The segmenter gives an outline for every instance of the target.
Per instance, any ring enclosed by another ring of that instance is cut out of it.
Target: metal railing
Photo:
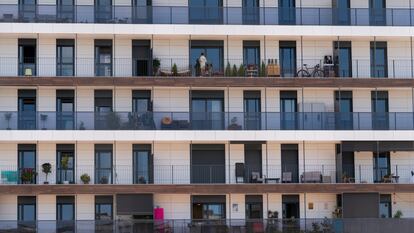
[[[0,113],[0,130],[414,130],[414,112],[386,112],[382,113],[368,112],[288,112],[284,113],[278,112],[167,112],[54,112],[37,112],[25,111],[21,112],[9,111]]]
[[[135,184],[139,185],[152,184],[248,184],[252,183],[261,184],[318,183],[324,184],[347,183],[365,184],[380,183],[414,184],[414,178],[411,173],[414,172],[414,164],[392,164],[387,167],[376,168],[371,165],[356,164],[351,166],[342,166],[342,168],[337,168],[334,162],[330,164],[322,161],[306,160],[305,165],[301,165],[277,164],[269,164],[245,165],[241,168],[235,164],[225,165],[191,165],[187,164],[167,165],[155,165],[149,166],[144,170],[137,168],[132,165],[122,165],[116,164],[102,172],[94,167],[93,160],[90,165],[80,164],[76,165],[73,170],[68,170],[64,178],[57,178],[56,173],[56,168],[52,167],[52,172],[47,176],[43,173],[40,164],[37,169],[32,169],[37,174],[28,182],[24,182],[21,170],[16,166],[4,164],[0,166],[0,184],[6,185],[21,184],[42,184],[46,181],[50,184],[65,184],[70,183],[81,184],[85,183],[81,176],[86,175],[90,178],[89,184]],[[61,173],[66,171],[60,169]]]
[[[391,8],[381,9],[359,8],[350,8],[346,9],[332,8],[301,7],[291,8],[265,7],[255,7],[251,8],[241,7],[207,7],[185,6],[106,6],[102,7],[90,5],[64,6],[48,5],[30,5],[2,4],[0,8],[0,22],[49,23],[94,23],[117,24],[213,24],[236,25],[324,25],[381,26],[413,26],[414,18],[413,9],[407,8]]]
[[[114,58],[105,63],[100,63],[94,58],[73,58],[72,61],[68,60],[64,63],[58,63],[56,57],[49,57],[27,58],[21,61],[16,57],[0,57],[0,76],[32,76],[51,77],[60,76],[95,77],[99,76],[106,77],[130,77],[141,76],[150,77],[150,76],[159,77],[270,77],[293,78],[291,77],[310,78],[341,77],[364,78],[414,78],[414,62],[410,59],[388,59],[385,64],[377,64],[373,63],[368,59],[356,59],[349,61],[348,66],[343,66],[334,60],[334,64],[324,64],[322,59],[313,59],[307,58],[290,61],[283,66],[278,59],[269,59],[252,62],[231,58],[227,59],[219,58],[214,59],[207,56],[207,63],[205,68],[201,68],[196,61],[192,61],[187,57],[155,57],[154,60],[146,59],[124,58]],[[307,75],[300,70],[305,70]],[[315,70],[317,65],[319,68]]]
[[[346,232],[357,233],[371,232],[384,233],[394,232],[405,233],[412,233],[413,219],[381,218],[370,219],[356,218],[343,219],[339,218],[333,219],[314,219],[310,218],[306,219],[293,219],[258,219],[246,220],[242,219],[200,220],[183,219],[165,220],[95,220],[59,221],[49,221],[45,220],[37,221],[0,221],[0,230],[6,232],[84,232],[129,233],[138,232],[142,233],[165,232],[193,233],[198,232],[227,232],[231,233],[242,232],[252,232],[275,233],[281,232],[292,233],[313,233],[317,232],[330,233],[342,233]]]

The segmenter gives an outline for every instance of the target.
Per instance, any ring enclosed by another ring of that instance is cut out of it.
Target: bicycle
[[[303,64],[303,68],[300,69],[297,73],[297,77],[324,77],[324,71],[321,69],[319,64],[317,64],[312,68],[308,68],[307,64]]]

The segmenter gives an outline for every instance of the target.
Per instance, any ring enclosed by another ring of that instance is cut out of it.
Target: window
[[[152,111],[151,92],[150,90],[133,90],[132,93],[132,111],[138,113],[143,113],[147,112]]]
[[[134,177],[134,184],[146,184],[153,183],[153,158],[151,152],[151,145],[137,144],[133,146],[133,155]]]
[[[37,6],[36,8],[37,2],[37,0],[19,0],[19,18],[25,22],[34,22],[35,18],[36,20],[36,15]]]
[[[334,102],[335,113],[336,129],[340,129],[343,130],[347,129],[349,130],[353,129],[353,106],[352,91],[335,91],[335,104]]]
[[[372,91],[371,94],[372,117],[372,128],[375,129],[380,130],[385,130],[389,129],[389,111],[388,92],[386,91]]]
[[[21,76],[36,76],[37,71],[36,68],[37,55],[36,46],[36,39],[19,39],[18,42],[18,48],[19,70],[18,74]]]
[[[382,152],[378,153],[374,153],[373,161],[374,165],[374,181],[375,183],[384,182],[389,182],[383,178],[387,177],[391,180],[390,174],[391,176],[390,157],[390,153],[388,152]]]
[[[297,92],[295,91],[281,91],[280,93],[281,123],[281,129],[288,130],[288,129],[292,130],[297,128]]]
[[[56,211],[57,217],[56,216],[57,221],[71,221],[75,220],[75,205],[74,196],[57,196],[56,199],[57,207]]]
[[[132,70],[133,76],[150,76],[151,74],[152,64],[152,60],[151,55],[152,57],[151,46],[151,41],[149,40],[133,40],[132,43],[132,50],[133,66]]]
[[[296,69],[297,65],[296,62],[296,41],[280,41],[279,44],[280,48],[279,49],[279,56],[281,68],[281,76],[284,77],[295,77],[296,75]]]
[[[225,209],[226,200],[225,196],[217,195],[202,195],[198,196],[192,196],[192,216],[193,220],[219,220],[224,219],[226,218],[226,214]]]
[[[113,100],[112,97],[112,90],[95,90],[94,95],[95,117],[95,129],[99,130],[100,129],[119,129],[119,121],[116,121],[117,118],[116,113],[112,113]]]
[[[68,129],[73,129],[75,128],[74,113],[75,106],[74,101],[74,91],[72,90],[56,90],[56,112],[57,116],[56,121],[56,125],[57,129],[61,130]]]
[[[36,197],[34,196],[18,196],[18,221],[25,222],[29,222],[36,221]]]
[[[247,195],[245,196],[246,208],[246,219],[262,219],[263,217],[263,197],[259,195]]]
[[[259,91],[244,91],[244,109],[245,129],[250,130],[260,130],[261,128],[261,92]]]
[[[200,130],[218,130],[224,128],[224,91],[191,91],[191,112],[192,128]]]
[[[352,55],[351,42],[345,41],[337,41],[335,42],[334,43],[334,52],[335,72],[337,77],[352,77]]]
[[[57,154],[56,175],[57,175],[56,179],[57,183],[61,184],[64,183],[75,183],[75,164],[74,145],[72,144],[57,144]]]
[[[56,71],[57,76],[74,76],[74,40],[70,39],[58,39],[57,42],[57,73]]]
[[[112,76],[112,40],[95,40],[95,76]]]
[[[336,10],[333,15],[336,19],[336,24],[339,25],[350,25],[351,21],[351,12],[350,7],[351,9],[350,0],[335,0],[337,1],[333,1],[333,6]]]
[[[259,76],[260,62],[260,41],[243,41],[243,63],[246,67],[246,75],[251,76]]]
[[[147,24],[152,22],[152,12],[153,8],[151,7],[152,5],[152,0],[132,0],[132,4],[131,5],[133,6],[132,10],[132,16],[133,22],[137,24],[141,23],[142,24],[147,23]]]
[[[113,218],[113,196],[95,196],[95,220],[112,220]]]
[[[188,22],[195,24],[222,24],[223,20],[223,0],[189,0],[189,13],[190,21]]]
[[[95,5],[94,3],[95,9],[95,22],[98,23],[110,23],[113,17],[112,14],[112,0],[95,0]]]
[[[18,90],[18,128],[21,129],[36,129],[37,122],[36,119],[37,112],[36,111],[36,90]]]
[[[112,158],[112,150],[113,152],[112,144],[96,144],[95,147],[95,184],[112,184],[113,181],[112,178],[113,163]]]
[[[369,0],[370,18],[370,25],[379,26],[385,26],[386,24],[386,17],[387,19],[386,10],[386,0]]]
[[[282,25],[292,25],[296,24],[296,17],[295,0],[280,0],[278,1],[279,7],[278,6],[279,12],[279,24]]]
[[[225,183],[225,149],[224,145],[220,144],[191,144],[191,182],[196,184],[201,183]]]
[[[371,77],[382,78],[384,78],[388,77],[388,70],[387,49],[387,42],[371,42],[370,46],[371,68]]]
[[[243,24],[248,25],[254,25],[259,24],[260,20],[260,4],[259,0],[243,0]]]
[[[197,40],[191,40],[190,43],[191,48],[190,53],[190,64],[192,64],[193,69],[193,75],[198,76],[206,76],[223,75],[224,71],[223,66],[224,68],[224,51],[223,53],[224,42],[220,40],[215,40],[217,41],[211,40],[207,41]],[[199,61],[199,59],[202,55],[203,54],[206,59],[206,63],[205,68],[201,68]]]
[[[18,160],[19,178],[19,183],[28,184],[36,184],[37,177],[36,176],[36,171],[37,173],[36,166],[36,145],[34,144],[19,144],[18,147]]]
[[[380,218],[391,218],[392,216],[392,208],[391,195],[389,194],[381,194],[380,197],[380,209],[379,207],[380,214]]]
[[[74,21],[75,11],[75,7],[74,0],[57,0],[57,18],[60,22],[69,23]]]

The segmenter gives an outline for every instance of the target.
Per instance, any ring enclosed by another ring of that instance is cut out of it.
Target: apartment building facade
[[[320,228],[330,232],[387,232],[391,229],[409,233],[414,211],[414,83],[413,34],[414,12],[412,0],[317,0],[313,1],[285,0],[94,0],[2,0],[0,8],[0,230],[46,232],[271,232],[301,230],[314,232]]]

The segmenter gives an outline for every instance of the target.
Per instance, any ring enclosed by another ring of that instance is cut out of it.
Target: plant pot
[[[42,183],[46,184],[50,184],[49,183],[48,181],[46,181]]]
[[[69,184],[69,181],[63,181],[63,184]]]

